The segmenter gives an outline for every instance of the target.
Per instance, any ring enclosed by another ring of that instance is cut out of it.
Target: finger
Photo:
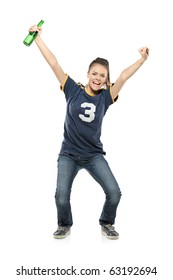
[[[37,25],[33,25],[35,26],[30,27],[29,31],[33,32],[38,31],[39,31]]]

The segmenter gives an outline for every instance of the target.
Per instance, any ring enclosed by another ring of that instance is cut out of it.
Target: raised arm
[[[114,84],[112,88],[112,96],[114,100],[117,96],[122,87],[129,78],[141,67],[148,57],[149,53],[149,49],[147,47],[143,47],[138,50],[142,57],[133,64],[124,70],[122,72],[119,77]]]
[[[36,24],[29,29],[29,32],[37,31],[38,33],[38,34],[35,40],[36,43],[43,56],[52,69],[55,74],[61,85],[64,83],[66,76],[66,75],[59,64],[55,56],[48,48],[43,41],[40,35],[41,35],[42,29],[41,27],[37,27]]]

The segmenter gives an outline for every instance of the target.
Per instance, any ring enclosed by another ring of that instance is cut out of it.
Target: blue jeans
[[[117,207],[119,203],[121,196],[120,189],[114,176],[111,171],[109,166],[103,155],[99,154],[98,155],[91,157],[86,158],[78,156],[70,155],[59,155],[58,162],[58,167],[57,186],[55,196],[55,200],[57,209],[58,225],[61,226],[72,226],[73,222],[72,215],[70,200],[71,190],[74,179],[77,174],[79,170],[83,168],[87,170],[90,174],[101,186],[105,194],[105,201],[101,215],[99,221],[100,225],[109,224],[114,224],[115,220]]]

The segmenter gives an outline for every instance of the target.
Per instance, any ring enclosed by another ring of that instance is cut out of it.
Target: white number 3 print
[[[92,122],[94,120],[95,116],[96,107],[93,103],[89,103],[85,102],[81,104],[82,109],[83,108],[88,108],[86,109],[85,109],[84,114],[79,114],[79,118],[80,117],[82,121],[88,122]]]

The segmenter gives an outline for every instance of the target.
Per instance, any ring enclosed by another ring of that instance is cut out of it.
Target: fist
[[[147,59],[147,58],[149,55],[149,49],[147,47],[143,47],[138,50],[141,55],[143,58]]]
[[[30,27],[29,32],[36,32],[37,30],[38,34],[39,35],[40,35],[42,31],[42,28],[37,26],[38,25],[33,25],[35,26]]]

